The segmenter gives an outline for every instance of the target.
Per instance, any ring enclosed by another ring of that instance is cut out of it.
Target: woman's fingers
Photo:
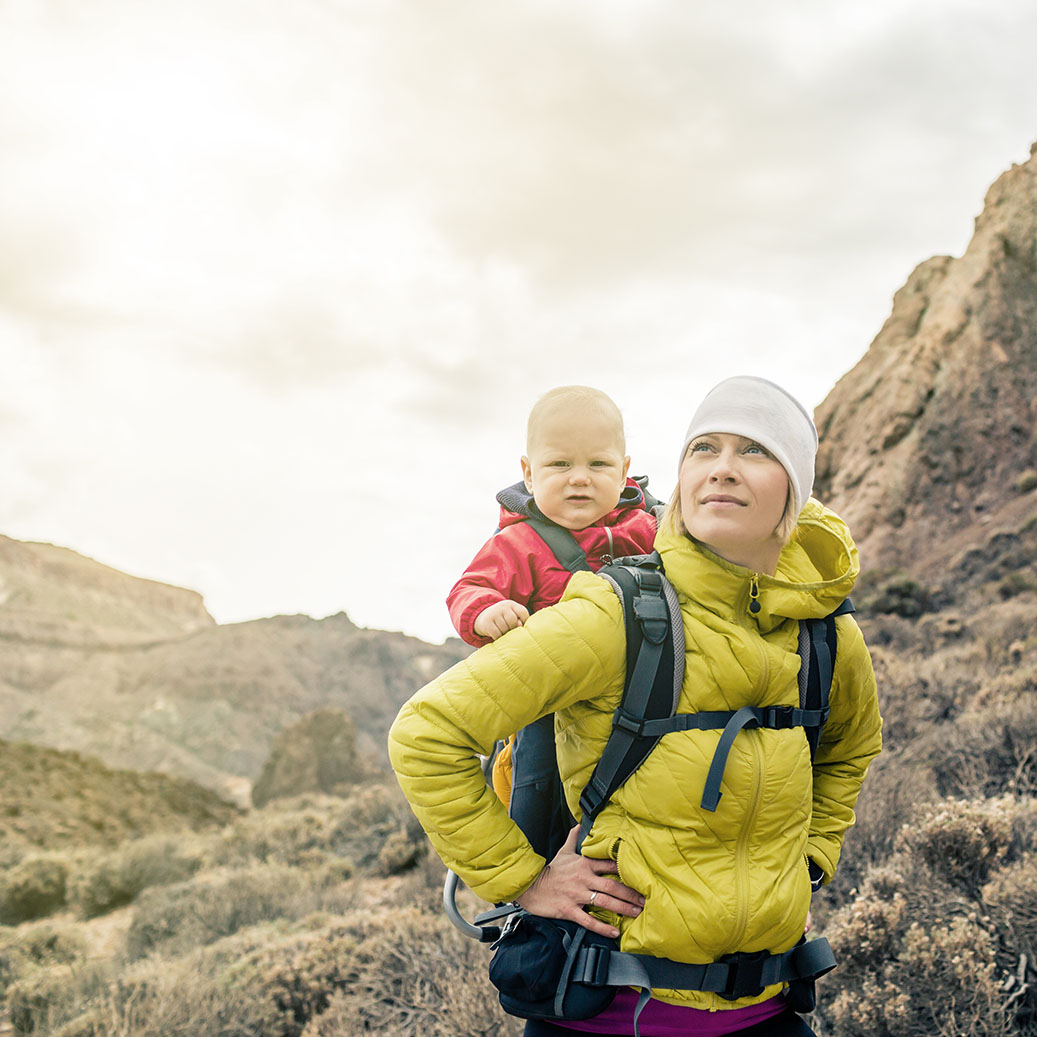
[[[598,892],[593,902],[587,905],[596,908],[606,910],[629,917],[637,917],[642,911],[642,905],[633,903],[628,900],[605,893]]]
[[[578,829],[573,828],[563,846],[530,887],[515,899],[518,903],[533,914],[570,920],[604,936],[618,936],[618,930],[588,913],[587,907],[592,906],[630,917],[639,916],[645,901],[641,894],[614,877],[616,864],[609,860],[586,858],[575,852]]]
[[[615,879],[598,876],[595,884],[595,894],[592,902],[588,900],[589,906],[598,907],[631,917],[638,917],[645,903],[645,899],[641,894]]]

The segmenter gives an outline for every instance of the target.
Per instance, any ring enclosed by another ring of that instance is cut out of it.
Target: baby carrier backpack
[[[582,818],[577,844],[578,848],[609,799],[647,757],[664,733],[695,729],[723,730],[702,790],[702,807],[716,811],[727,758],[738,732],[747,727],[804,728],[813,760],[829,710],[828,703],[837,646],[835,617],[855,611],[848,598],[827,617],[799,622],[800,700],[799,706],[745,707],[732,711],[675,712],[683,685],[685,644],[679,602],[664,574],[660,557],[656,553],[619,559],[599,571],[613,586],[622,603],[627,644],[627,667],[623,693],[607,743],[579,800]],[[579,1019],[599,1014],[622,985],[641,988],[634,1026],[652,988],[708,990],[732,1000],[757,994],[770,984],[788,982],[787,1000],[796,1011],[811,1011],[814,1005],[813,980],[836,966],[826,939],[803,940],[787,953],[735,953],[713,963],[695,965],[620,951],[616,945],[574,923],[529,915],[514,904],[500,905],[468,922],[455,907],[457,876],[449,871],[444,890],[444,906],[452,922],[465,934],[495,945],[491,976],[505,1011],[524,1018]],[[510,814],[528,836],[531,831],[542,845],[537,850],[550,861],[574,824],[567,811],[561,817],[556,804],[564,804],[554,750],[553,715],[538,721],[523,753],[521,731],[514,756]],[[583,567],[563,542],[568,532],[557,527],[545,542]]]
[[[835,617],[855,611],[849,598],[825,618],[801,621],[799,633],[800,675],[800,709],[790,714],[747,707],[734,713],[697,713],[673,717],[683,681],[683,643],[678,657],[674,651],[672,631],[668,630],[658,660],[655,653],[636,670],[646,633],[647,612],[653,612],[652,629],[657,630],[657,620],[669,624],[671,616],[649,601],[663,598],[662,585],[644,575],[653,571],[661,574],[661,560],[654,554],[618,559],[598,572],[610,582],[623,603],[627,653],[627,672],[621,705],[614,720],[613,737],[625,741],[622,715],[636,715],[642,708],[654,723],[638,727],[639,748],[620,768],[609,796],[630,776],[666,732],[693,728],[724,728],[724,733],[707,777],[702,806],[712,811],[718,806],[724,765],[737,732],[746,726],[804,726],[812,760],[828,713],[828,701],[837,646]],[[568,809],[557,768],[553,714],[535,721],[500,745],[491,763],[492,785],[537,853],[550,860],[562,845],[575,822]],[[527,521],[569,572],[591,571],[584,553],[569,530],[541,518]],[[601,759],[610,757],[611,738]],[[678,611],[672,618],[675,625],[682,626]],[[581,798],[581,808],[586,822],[587,806]],[[673,703],[669,704],[667,687],[673,692]]]

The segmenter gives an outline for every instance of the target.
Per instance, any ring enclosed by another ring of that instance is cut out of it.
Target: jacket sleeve
[[[876,684],[870,655],[859,627],[850,616],[837,619],[838,643],[835,672],[830,697],[830,713],[813,763],[813,812],[806,854],[824,870],[824,882],[829,882],[836,870],[845,832],[855,822],[854,808],[869,765],[882,749],[881,731],[882,722],[878,706]]]
[[[520,525],[507,526],[486,542],[447,595],[447,604],[452,622],[460,637],[468,644],[479,647],[490,643],[490,639],[481,637],[474,632],[474,623],[479,614],[489,606],[503,600],[513,600],[528,607],[535,590],[528,551],[523,549]]]
[[[491,902],[507,901],[527,889],[546,863],[533,849],[484,778],[478,754],[487,755],[495,742],[539,717],[622,686],[625,664],[623,622],[618,598],[606,582],[589,574],[576,574],[563,603],[532,615],[530,621],[470,656],[418,691],[402,708],[389,733],[389,756],[403,792],[442,860],[478,895]]]

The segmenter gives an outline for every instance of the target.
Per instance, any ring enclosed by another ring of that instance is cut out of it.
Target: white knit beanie
[[[680,456],[682,464],[689,444],[698,436],[713,433],[727,433],[751,439],[760,444],[782,464],[789,476],[793,494],[794,513],[798,516],[811,494],[818,437],[812,418],[803,406],[785,390],[766,379],[750,376],[736,376],[722,381],[709,392],[696,411],[689,426]]]

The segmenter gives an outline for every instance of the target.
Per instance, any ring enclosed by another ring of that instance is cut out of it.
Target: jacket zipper
[[[755,825],[759,810],[762,793],[762,754],[757,738],[752,737],[751,741],[753,753],[753,773],[754,777],[752,798],[736,844],[736,890],[737,910],[732,939],[732,946],[738,946],[744,937],[748,921],[749,905],[750,870],[747,855],[747,846]],[[754,735],[756,732],[743,732],[743,735]]]
[[[755,827],[762,796],[763,755],[756,732],[747,731],[742,734],[748,736],[752,747],[753,761],[753,773],[752,796],[736,844],[735,857],[737,909],[733,934],[732,945],[737,946],[744,937],[748,922],[749,905],[750,873],[747,851],[749,841]],[[759,573],[750,573],[748,612],[755,616],[760,612],[759,591]],[[757,685],[758,692],[769,685],[769,664],[765,647],[759,649],[761,678]]]
[[[759,601],[759,575],[754,572],[750,574],[749,595],[748,609],[753,615],[757,615],[761,610],[761,605]]]
[[[600,561],[602,566],[606,566],[612,564],[613,560],[614,544],[612,532],[610,526],[603,526],[604,530],[606,534],[608,542],[608,550],[600,556]]]

